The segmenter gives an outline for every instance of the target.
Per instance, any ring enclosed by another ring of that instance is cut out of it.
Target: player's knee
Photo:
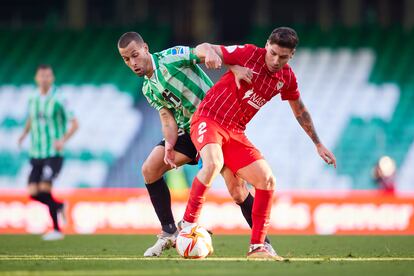
[[[236,185],[238,186],[231,187],[229,190],[231,196],[235,203],[239,204],[244,202],[249,192],[248,192],[247,188],[243,185],[244,186]]]
[[[162,173],[160,173],[156,166],[150,162],[146,160],[143,164],[141,170],[145,183],[149,184],[154,182],[160,178],[162,177]]]
[[[257,188],[265,190],[274,190],[276,185],[276,181],[275,177],[271,174],[267,175],[264,175],[262,179],[261,179],[259,183],[260,183],[259,187],[257,187]]]
[[[274,176],[272,175],[270,175],[266,180],[266,190],[274,190],[276,185],[276,180]]]
[[[37,195],[39,191],[38,190],[37,184],[33,183],[30,183],[28,186],[28,192],[31,197],[32,195],[32,197]]]
[[[203,165],[202,170],[204,170],[204,173],[208,175],[209,176],[213,176],[218,174],[221,170],[223,166],[223,162],[219,160],[212,160],[204,161],[203,159]]]
[[[39,183],[38,190],[40,192],[50,192],[51,190],[52,183],[48,181],[43,181]]]

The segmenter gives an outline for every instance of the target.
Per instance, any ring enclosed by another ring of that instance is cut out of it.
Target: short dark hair
[[[52,66],[48,64],[39,64],[36,69],[36,73],[37,72],[40,70],[49,69],[53,71]]]
[[[144,43],[144,41],[140,34],[139,34],[135,32],[126,32],[119,38],[118,43],[118,48],[124,48],[128,46],[128,44],[134,41],[138,43]]]
[[[269,43],[272,44],[276,44],[282,47],[291,49],[295,49],[299,42],[299,39],[297,34],[296,31],[291,28],[287,27],[280,27],[273,30],[268,39]]]

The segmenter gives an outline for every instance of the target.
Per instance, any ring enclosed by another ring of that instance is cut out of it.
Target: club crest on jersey
[[[284,83],[283,81],[278,81],[277,85],[276,86],[277,90],[279,90],[283,87]]]
[[[182,54],[180,55],[184,54],[184,47],[180,47],[178,46],[171,49],[171,55],[177,55]]]

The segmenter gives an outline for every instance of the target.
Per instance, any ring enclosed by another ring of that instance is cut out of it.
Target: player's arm
[[[174,162],[175,156],[174,151],[174,147],[178,138],[178,127],[174,117],[171,111],[167,108],[163,108],[159,110],[160,119],[162,127],[162,132],[165,139],[165,147],[164,162],[174,168],[178,167]]]
[[[29,117],[26,121],[25,126],[23,132],[19,138],[18,141],[18,145],[21,146],[28,133],[30,132],[31,123],[31,119]]]
[[[61,139],[56,141],[55,144],[55,146],[56,150],[61,151],[66,143],[75,133],[79,128],[79,124],[77,119],[76,118],[72,118],[70,121],[69,129],[68,130]]]
[[[334,154],[327,149],[321,142],[317,134],[311,117],[309,112],[300,97],[296,100],[289,100],[289,103],[294,114],[297,120],[301,126],[308,135],[311,138],[317,149],[318,153],[326,163],[331,164],[336,168],[336,160]]]
[[[222,63],[222,59],[223,57],[221,49],[219,45],[215,45],[208,43],[204,43],[197,45],[195,48],[195,52],[196,56],[200,59],[201,63],[205,63],[206,67],[210,69],[217,69],[221,67]]]
[[[215,69],[220,67],[223,59],[223,54],[221,46],[207,43],[203,43],[195,47],[195,54],[199,57],[200,61],[205,63],[207,68],[211,68]],[[251,80],[253,76],[253,72],[251,69],[237,65],[226,64],[230,71],[232,71],[235,76],[236,85],[240,90],[240,81],[243,80],[250,84],[251,84]],[[218,62],[220,65],[219,67],[215,67]],[[218,61],[217,57],[221,59]]]
[[[253,71],[249,68],[238,65],[227,65],[227,66],[232,73],[234,74],[235,78],[236,85],[239,90],[241,87],[241,83],[240,83],[242,80],[248,83],[248,84],[252,84]]]

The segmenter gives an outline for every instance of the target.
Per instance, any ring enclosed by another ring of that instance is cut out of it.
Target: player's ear
[[[142,47],[144,48],[145,52],[149,52],[149,48],[147,44],[148,43],[143,43]]]
[[[296,47],[294,50],[293,48],[291,55],[291,59],[293,57],[296,51]]]

